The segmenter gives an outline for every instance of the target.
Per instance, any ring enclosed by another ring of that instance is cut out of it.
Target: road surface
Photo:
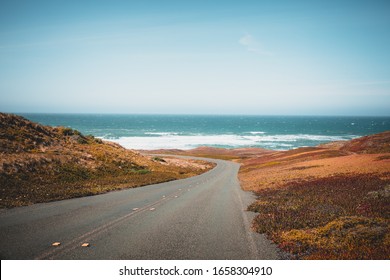
[[[0,211],[0,259],[136,259],[140,260],[147,259],[279,259],[277,247],[264,237],[251,231],[250,224],[254,214],[244,210],[253,199],[252,195],[241,190],[237,177],[239,165],[235,163],[221,160],[209,160],[218,164],[213,170],[195,177],[132,189],[112,192],[106,194],[46,203]],[[56,242],[60,242],[60,246],[52,246]]]

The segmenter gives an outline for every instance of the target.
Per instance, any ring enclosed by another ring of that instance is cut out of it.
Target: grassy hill
[[[126,149],[117,144],[103,141],[92,136],[86,136],[71,128],[43,126],[16,115],[0,113],[0,207],[11,207],[95,194],[102,193],[113,190],[139,186],[183,178],[199,174],[210,168],[211,164],[203,163],[170,161],[172,165],[160,158],[146,157],[138,152]]]

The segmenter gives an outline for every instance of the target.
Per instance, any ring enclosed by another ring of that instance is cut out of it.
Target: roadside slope
[[[16,115],[0,113],[0,207],[12,207],[82,196],[91,195],[124,188],[134,187],[184,178],[202,173],[212,167],[209,163],[177,162],[170,164],[159,158],[146,157],[135,151],[126,149],[117,144],[100,140],[90,135],[86,136],[75,130],[65,127],[51,127],[38,124]]]

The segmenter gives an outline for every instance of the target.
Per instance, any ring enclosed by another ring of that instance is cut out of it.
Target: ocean
[[[230,116],[208,115],[117,115],[95,114],[20,114],[29,119],[45,125],[58,126],[64,126],[76,129],[86,135],[91,134],[102,139],[112,141],[130,149],[190,149],[202,146],[207,146],[228,148],[251,147],[258,147],[276,150],[286,150],[306,146],[314,146],[332,141],[343,140],[348,140],[358,137],[390,130],[390,117],[361,117],[275,116]]]

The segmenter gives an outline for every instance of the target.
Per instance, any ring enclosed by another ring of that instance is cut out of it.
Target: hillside
[[[390,159],[390,131],[378,134],[359,138],[349,141],[337,142],[333,142],[315,147],[307,147],[284,151],[278,151],[260,156],[253,156],[242,160],[242,165],[240,171],[240,179],[243,184],[243,188],[247,190],[258,190],[261,188],[278,187],[297,180],[303,180],[313,178],[327,177],[337,173],[338,174],[357,173],[361,174],[378,173],[385,173],[390,171],[389,161]]]
[[[371,154],[390,153],[390,131],[381,133],[362,137],[347,141],[332,142],[328,144],[323,145],[323,147],[328,148],[332,148],[353,153],[362,154]]]
[[[388,259],[390,255],[390,131],[378,134],[359,138],[349,141],[329,143],[321,146],[269,153],[263,156],[243,159],[239,178],[244,189],[254,191],[259,197],[248,209],[258,213],[253,223],[253,228],[260,233],[265,233],[293,258],[316,259]]]
[[[139,152],[154,154],[164,154],[181,155],[202,157],[209,158],[214,158],[226,160],[239,160],[251,157],[255,157],[264,155],[272,152],[273,151],[260,148],[242,148],[228,149],[224,148],[208,147],[204,146],[189,150],[169,149],[152,150],[142,151]]]
[[[163,159],[144,156],[138,152],[126,149],[117,144],[103,141],[92,136],[86,136],[71,128],[43,126],[16,115],[0,113],[0,207],[11,207],[81,196],[103,193],[112,190],[139,186],[178,179],[199,174],[212,167],[209,163],[180,160],[172,160],[168,162]]]

